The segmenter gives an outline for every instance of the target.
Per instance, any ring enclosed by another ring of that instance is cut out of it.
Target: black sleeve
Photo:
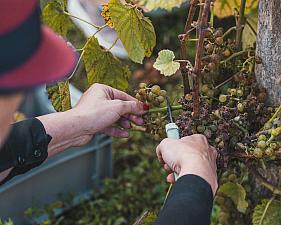
[[[210,225],[210,217],[212,209],[213,198],[213,194],[210,186],[205,180],[198,176],[194,175],[186,175],[179,178],[172,189],[154,225]]]
[[[8,137],[6,142],[0,150],[0,173],[10,168],[13,168],[9,174],[4,180],[0,182],[0,186],[18,174],[22,174],[43,163],[47,159],[48,155],[48,145],[51,140],[51,136],[47,135],[43,124],[38,119],[32,118],[16,123],[12,125],[12,129]]]

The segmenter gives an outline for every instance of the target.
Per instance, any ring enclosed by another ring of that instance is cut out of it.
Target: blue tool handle
[[[174,123],[168,123],[168,125],[167,123],[165,127],[166,129],[166,133],[168,138],[176,139],[180,139],[179,127]],[[178,173],[177,175],[174,171],[175,180],[179,179],[178,178]]]

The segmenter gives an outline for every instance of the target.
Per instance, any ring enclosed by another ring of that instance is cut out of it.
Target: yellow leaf
[[[239,11],[241,0],[216,0],[214,4],[214,12],[217,17],[222,18],[232,16],[234,15],[234,11],[235,7]],[[245,14],[252,14],[256,12],[258,5],[258,0],[247,0],[246,3]]]
[[[145,56],[151,56],[152,51],[156,44],[156,37],[154,28],[150,20],[146,17],[133,5],[127,4],[123,4],[118,0],[110,0],[108,5],[111,19],[113,22],[114,27],[116,31],[128,54],[129,58],[138,63],[142,63]]]

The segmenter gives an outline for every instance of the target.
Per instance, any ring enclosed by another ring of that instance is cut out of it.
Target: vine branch
[[[240,49],[241,47],[241,42],[243,29],[245,22],[245,14],[246,0],[241,0],[239,15],[237,23],[237,27],[236,40],[236,45],[237,49]]]
[[[179,37],[181,44],[180,59],[183,60],[187,60],[187,51],[186,44],[189,37],[189,35],[191,28],[192,23],[195,12],[196,6],[198,4],[198,0],[192,0],[192,3],[191,1],[190,6],[187,19],[185,25],[184,29],[184,33],[183,35],[179,35]],[[191,85],[189,83],[188,74],[188,70],[186,67],[187,63],[185,62],[181,62],[180,65],[180,70],[183,78],[184,94],[186,94],[190,92]]]
[[[196,49],[196,53],[194,69],[194,73],[196,76],[194,80],[194,87],[193,94],[194,98],[193,105],[193,110],[194,114],[193,115],[195,119],[199,116],[199,103],[200,99],[199,88],[200,79],[201,71],[201,66],[203,51],[205,34],[208,24],[208,20],[210,9],[211,0],[206,0],[202,12],[202,16],[199,15],[199,18],[201,18],[200,22],[197,27],[198,39]]]

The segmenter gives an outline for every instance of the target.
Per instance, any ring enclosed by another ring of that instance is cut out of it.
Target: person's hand
[[[175,182],[173,172],[176,172],[180,177],[187,174],[193,174],[199,176],[205,180],[209,183],[215,195],[218,185],[217,183],[216,162],[217,153],[214,147],[210,146],[205,136],[197,134],[189,136],[185,137],[178,140],[166,138],[157,146],[156,150],[157,156],[161,164],[163,164],[165,170],[169,172],[169,174],[167,177],[167,181],[172,183]]]
[[[123,92],[102,84],[94,84],[85,92],[79,101],[77,105],[73,108],[73,112],[80,118],[80,125],[83,129],[85,135],[91,135],[97,132],[102,132],[115,137],[128,137],[129,133],[125,130],[131,128],[130,121],[138,125],[142,125],[143,121],[141,115],[145,113],[145,110],[148,110],[148,107],[133,97]]]

